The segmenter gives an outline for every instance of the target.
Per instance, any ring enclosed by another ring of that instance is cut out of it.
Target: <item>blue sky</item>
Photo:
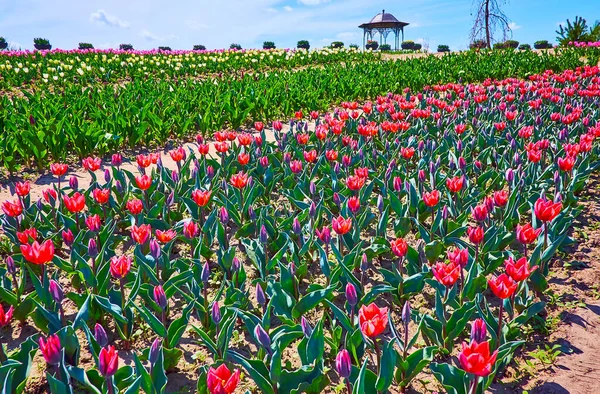
[[[368,20],[383,9],[411,25],[406,28],[405,38],[424,43],[434,50],[440,44],[447,44],[454,50],[467,48],[471,21],[472,0],[219,0],[215,1],[193,0],[0,0],[0,34],[15,46],[32,49],[34,37],[47,37],[55,48],[75,48],[79,42],[90,42],[98,48],[117,47],[121,43],[132,43],[136,49],[149,49],[164,45],[177,49],[190,49],[195,44],[205,44],[209,49],[228,47],[230,43],[237,42],[245,48],[260,47],[265,40],[273,40],[278,47],[294,47],[299,39],[308,39],[313,47],[320,47],[336,40],[358,44],[362,43],[362,33],[357,26]],[[579,14],[592,23],[600,6],[600,0],[511,0],[503,9],[512,22],[513,38],[523,43],[531,43],[540,39],[555,41],[558,24]]]

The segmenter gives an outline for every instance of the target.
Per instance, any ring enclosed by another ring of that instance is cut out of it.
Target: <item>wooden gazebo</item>
[[[410,24],[408,23],[402,22],[397,19],[392,14],[388,13],[384,10],[371,19],[368,23],[364,23],[359,26],[359,28],[363,29],[363,49],[365,49],[366,41],[369,40],[373,40],[373,35],[379,33],[379,41],[380,45],[387,43],[387,37],[390,33],[394,33],[395,39],[395,50],[399,50],[401,42],[404,41],[404,27]],[[401,36],[402,41],[399,41]]]

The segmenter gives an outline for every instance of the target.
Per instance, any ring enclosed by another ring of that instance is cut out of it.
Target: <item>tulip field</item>
[[[33,199],[31,182],[10,180],[11,198],[1,202],[0,327],[0,380],[4,393],[169,393],[175,374],[187,376],[186,393],[360,393],[442,392],[452,394],[482,394],[503,375],[525,343],[525,330],[544,309],[552,258],[573,241],[567,233],[582,210],[579,199],[599,165],[600,72],[598,48],[570,48],[552,55],[524,52],[470,53],[388,62],[351,52],[347,65],[327,64],[300,70],[260,71],[241,77],[222,76],[201,85],[167,67],[168,78],[158,80],[160,56],[97,52],[0,55],[0,65],[39,61],[45,65],[85,61],[93,70],[86,84],[70,68],[62,80],[2,73],[2,86],[11,85],[12,93],[1,96],[2,162],[9,171],[36,166],[53,175],[39,199]],[[168,166],[155,147],[170,141]],[[77,170],[91,180],[89,188],[78,185]],[[217,61],[206,67],[212,73],[227,72]],[[128,77],[132,80],[120,87],[105,83]],[[133,68],[116,67],[132,55]],[[216,110],[226,94],[229,109]],[[103,55],[113,60],[110,66],[100,66]],[[179,57],[227,55],[183,53]],[[232,54],[228,61],[242,62],[243,55]]]

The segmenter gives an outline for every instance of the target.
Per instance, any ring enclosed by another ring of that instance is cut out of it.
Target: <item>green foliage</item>
[[[479,40],[474,40],[474,41],[470,43],[469,48],[472,49],[483,49],[487,48],[487,43],[486,41],[482,39],[477,39]]]
[[[450,52],[450,49],[448,45],[438,45],[437,51],[440,52]]]
[[[200,44],[197,44],[193,46],[193,50],[198,51],[202,51],[206,50],[206,47],[205,46]]]
[[[272,41],[265,41],[263,44],[263,49],[267,50],[268,49],[275,49],[276,47],[275,43]]]
[[[342,48],[344,47],[344,43],[340,41],[333,41],[330,46],[334,49],[338,48]]]
[[[390,51],[391,49],[391,45],[389,44],[382,44],[379,49],[382,51]]]
[[[520,44],[518,49],[523,51],[530,50],[531,50],[531,46],[528,44]]]
[[[534,48],[537,49],[547,49],[552,48],[552,44],[547,41],[548,40],[539,40],[534,43]]]
[[[241,45],[236,43],[232,43],[229,48],[232,50],[240,50],[242,49]]]
[[[131,44],[120,44],[119,49],[123,51],[130,51],[134,49],[133,45]]]
[[[159,45],[158,50],[163,51],[170,51],[172,50],[171,47],[167,46],[160,46]]]
[[[564,46],[570,43],[581,42],[593,42],[600,41],[600,22],[596,21],[593,26],[588,26],[586,19],[576,15],[575,21],[571,22],[568,18],[567,21],[566,26],[560,25],[558,30],[556,31],[557,35],[557,40],[560,45]]]
[[[404,50],[413,50],[417,49],[414,47],[416,46],[415,42],[411,40],[407,40],[402,42],[401,47]]]
[[[365,44],[366,49],[375,50],[379,47],[379,43],[375,40],[369,40],[368,42],[367,40],[366,46]]]
[[[94,49],[94,46],[90,43],[81,42],[78,46],[78,49],[84,50],[85,49]]]
[[[50,43],[48,39],[42,38],[34,38],[34,44],[41,45],[49,45]]]
[[[504,44],[505,48],[516,49],[519,47],[519,42],[515,40],[508,40],[504,42]]]
[[[304,49],[309,50],[310,48],[310,44],[308,40],[300,40],[299,42],[298,40],[297,47],[299,49]]]

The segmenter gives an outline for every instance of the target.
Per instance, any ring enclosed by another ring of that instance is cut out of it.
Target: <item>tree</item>
[[[507,0],[473,0],[473,8],[475,11],[474,23],[470,33],[470,38],[472,42],[481,39],[485,41],[487,48],[491,48],[497,33],[501,31],[502,41],[506,40],[512,32],[510,27],[508,18],[501,9]]]
[[[562,45],[566,45],[570,42],[589,42],[600,41],[600,22],[596,21],[593,26],[588,27],[586,20],[581,17],[577,16],[572,24],[569,18],[565,27],[561,24],[556,32],[558,34],[557,41]]]

